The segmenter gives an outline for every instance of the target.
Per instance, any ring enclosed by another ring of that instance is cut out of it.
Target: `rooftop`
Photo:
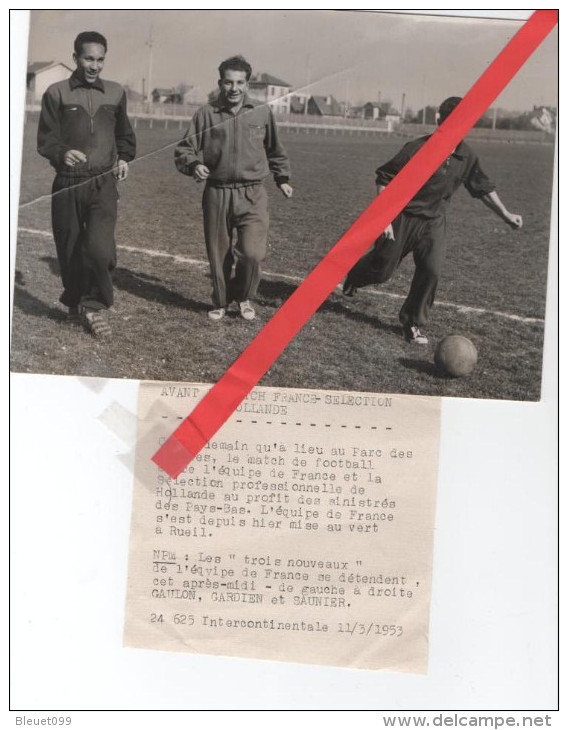
[[[249,85],[254,86],[263,86],[268,85],[279,86],[283,87],[292,88],[292,85],[276,77],[266,73],[260,73],[252,76],[249,82]]]

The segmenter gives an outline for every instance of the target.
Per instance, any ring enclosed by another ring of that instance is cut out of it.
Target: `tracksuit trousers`
[[[52,191],[52,225],[64,291],[59,300],[68,307],[75,307],[80,304],[92,309],[106,309],[113,304],[112,272],[116,266],[116,247],[114,234],[117,216],[118,194],[114,178],[110,172],[96,177],[79,179],[58,174],[54,181]]]
[[[217,307],[226,307],[233,300],[238,302],[245,301],[255,296],[260,279],[260,264],[266,255],[269,221],[267,192],[262,182],[248,185],[217,187],[211,184],[206,185],[202,200],[206,247],[210,265],[213,287],[212,300]],[[234,263],[235,267],[234,277],[231,278]]]
[[[350,271],[346,280],[346,285],[358,288],[373,284],[379,284],[388,281],[394,273],[405,256],[412,252],[416,268],[409,293],[399,313],[399,318],[402,324],[421,326],[427,322],[430,310],[433,304],[445,254],[445,215],[434,218],[424,218],[403,213],[393,221],[394,240],[380,236],[375,242],[373,248],[360,259]]]

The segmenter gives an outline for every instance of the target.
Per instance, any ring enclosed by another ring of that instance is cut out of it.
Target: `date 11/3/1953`
[[[387,637],[400,637],[403,633],[403,627],[400,625],[390,625],[371,622],[356,622],[344,622],[338,623],[338,633],[347,633],[353,635],[371,635]]]
[[[383,624],[376,622],[337,622],[336,632],[356,636],[364,635],[369,636],[393,637],[397,638],[403,635],[404,629],[402,625],[388,624]],[[202,617],[201,624],[215,628],[219,626],[231,627],[236,626],[243,627],[272,629],[277,628],[288,628],[288,624],[282,624],[273,620],[255,621],[230,621],[222,619],[211,620],[208,616]],[[194,626],[196,622],[196,616],[177,613],[173,617],[173,623],[179,625]],[[150,618],[150,623],[167,623],[163,613],[151,613]],[[323,630],[329,630],[326,625]],[[312,626],[308,627],[313,630]]]

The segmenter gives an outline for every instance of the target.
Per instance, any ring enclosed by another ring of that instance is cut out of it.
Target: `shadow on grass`
[[[48,305],[16,284],[14,288],[14,306],[18,308],[23,314],[37,317],[50,319],[60,323],[68,321],[67,314],[61,310]]]
[[[343,299],[332,293],[316,311],[321,312],[330,312],[341,315],[350,320],[367,325],[384,332],[400,335],[401,331],[400,325],[385,324],[376,317],[354,310]],[[290,283],[274,280],[262,280],[259,285],[258,296],[260,302],[267,306],[280,307],[298,287]]]
[[[175,291],[168,288],[160,283],[161,279],[152,275],[132,271],[123,267],[117,267],[114,272],[113,277],[114,286],[118,289],[125,291],[134,296],[150,301],[187,310],[192,310],[198,312],[206,311],[211,308],[211,304],[187,298]],[[45,256],[40,259],[49,266],[51,273],[59,277],[59,266],[56,257]]]
[[[116,288],[127,292],[135,296],[167,306],[173,306],[182,309],[203,312],[212,308],[210,303],[200,301],[188,298],[156,282],[161,280],[132,271],[123,267],[118,267],[114,273],[114,284]]]
[[[435,364],[428,361],[408,358],[399,358],[398,361],[403,367],[435,378],[439,380],[445,380],[445,378],[436,366]]]
[[[138,297],[170,306],[201,312],[208,311],[211,307],[210,303],[187,298],[175,291],[164,286],[159,278],[145,273],[132,271],[123,267],[118,267],[114,273],[114,283],[115,287]],[[400,335],[401,331],[400,326],[381,322],[378,318],[355,310],[337,295],[333,293],[318,309],[318,312],[332,312],[360,324],[369,325],[374,329],[393,334]],[[297,285],[282,281],[263,279],[259,285],[257,300],[264,306],[279,308],[291,295],[297,289]],[[53,274],[59,275],[59,266],[56,257],[45,256],[40,259],[47,264]]]

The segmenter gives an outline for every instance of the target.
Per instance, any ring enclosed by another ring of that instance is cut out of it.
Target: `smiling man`
[[[260,264],[266,254],[269,221],[267,193],[262,181],[271,173],[283,196],[290,198],[294,191],[289,184],[290,170],[287,155],[279,140],[275,122],[270,107],[252,101],[247,94],[252,68],[242,56],[235,56],[222,62],[219,68],[219,94],[217,100],[199,109],[193,117],[190,128],[175,150],[175,163],[179,171],[204,184],[203,207],[205,241],[212,275],[214,308],[207,313],[212,322],[222,320],[231,301],[236,301],[241,316],[246,320],[255,319],[255,311],[250,301],[255,295],[260,279]],[[233,266],[236,262],[235,273],[232,277]]]
[[[114,235],[117,213],[118,194],[115,180],[127,179],[128,164],[135,156],[136,140],[127,116],[125,91],[118,83],[100,79],[107,51],[107,40],[98,32],[82,32],[75,38],[73,59],[77,67],[70,78],[49,86],[43,97],[38,132],[38,152],[47,158],[56,171],[52,192],[52,225],[64,291],[60,299],[73,318],[80,316],[86,329],[96,337],[107,337],[112,333],[106,313],[113,303],[112,272],[116,265],[116,247]]]

